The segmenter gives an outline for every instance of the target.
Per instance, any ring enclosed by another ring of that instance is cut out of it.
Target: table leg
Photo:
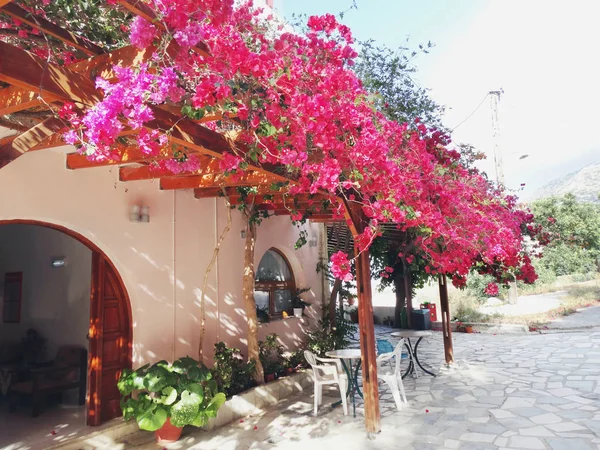
[[[343,358],[341,361],[348,378],[348,390],[345,396],[351,395],[353,404],[353,416],[356,417],[356,410],[355,397],[354,393],[356,388],[355,379],[352,375],[352,359],[348,359],[348,366]]]
[[[413,372],[414,368],[414,366],[411,348],[409,344],[409,342],[405,342],[404,345],[406,347],[408,355],[408,365],[406,370],[402,375],[402,379],[404,379],[408,374]]]
[[[436,377],[436,375],[423,367],[420,362],[418,358],[417,353],[418,346],[421,341],[424,338],[420,337],[417,342],[414,349],[414,357],[419,367],[426,373],[434,377]]]
[[[360,395],[360,396],[364,401],[364,397],[362,392],[361,391],[357,380],[358,372],[361,366],[361,360],[359,359],[356,365],[354,375],[354,384],[356,392]]]

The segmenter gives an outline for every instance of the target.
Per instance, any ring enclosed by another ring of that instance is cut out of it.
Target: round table
[[[359,394],[361,398],[364,398],[357,381],[358,372],[361,365],[361,351],[358,349],[344,349],[334,350],[326,352],[326,357],[340,359],[348,378],[348,389],[345,396],[352,395],[353,405],[353,414],[356,418],[355,392]],[[357,360],[354,369],[354,373],[352,372],[353,368],[352,360]],[[335,405],[342,402],[341,401],[334,404]]]
[[[408,373],[411,373],[418,378],[418,374],[416,371],[416,364],[426,373],[435,377],[436,375],[423,367],[418,358],[417,352],[419,344],[424,337],[432,336],[430,335],[434,334],[430,331],[424,330],[403,330],[391,333],[391,337],[404,338],[407,340],[408,351],[410,359],[409,369],[406,372],[401,378],[405,378]],[[417,342],[413,348],[410,338],[417,338]]]

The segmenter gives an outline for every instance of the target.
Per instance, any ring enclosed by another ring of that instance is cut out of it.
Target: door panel
[[[92,283],[90,329],[90,357],[89,378],[88,425],[96,426],[121,414],[120,405],[120,396],[116,384],[122,368],[131,368],[131,328],[128,298],[116,272],[106,258],[98,252],[94,252],[92,263]]]

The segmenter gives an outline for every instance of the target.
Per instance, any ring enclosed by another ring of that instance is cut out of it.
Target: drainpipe
[[[172,350],[172,361],[174,361],[176,352],[175,348],[176,344],[176,319],[177,301],[176,299],[177,295],[176,291],[177,287],[176,276],[176,212],[176,190],[173,190],[172,224],[172,232],[173,236],[172,241],[172,265],[173,287],[173,327]]]
[[[216,298],[215,302],[216,306],[216,342],[220,342],[220,296],[219,273],[219,256],[217,253],[215,264],[216,282],[215,292]],[[218,199],[219,198],[215,197],[214,202],[214,215],[215,219],[214,228],[214,246],[216,247],[219,238],[218,219]]]

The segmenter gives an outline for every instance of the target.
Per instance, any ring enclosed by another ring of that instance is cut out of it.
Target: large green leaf
[[[205,410],[206,416],[212,418],[216,417],[219,408],[225,403],[226,397],[224,393],[217,393],[211,400],[209,404],[206,406]]]
[[[167,412],[164,408],[160,407],[148,408],[143,414],[137,417],[137,422],[140,429],[148,431],[155,431],[159,429],[163,426],[166,421],[168,416]]]
[[[170,405],[174,403],[176,401],[177,397],[177,393],[176,389],[171,386],[166,386],[162,391],[163,396],[160,398],[162,403],[166,405]]]
[[[180,401],[174,404],[171,408],[171,421],[174,426],[178,427],[182,427],[193,422],[198,414],[200,405],[202,402],[202,398],[196,393],[185,390],[182,392]]]
[[[190,425],[194,426],[199,427],[205,426],[208,422],[208,418],[207,414],[203,411],[199,411],[198,415],[196,417],[191,423]]]
[[[128,420],[136,416],[138,409],[139,402],[132,398],[128,398],[125,400],[121,400],[120,404],[123,414],[124,420]]]
[[[203,402],[205,395],[203,387],[199,384],[195,383],[191,383],[188,387],[187,389],[192,393],[196,394],[199,398],[200,400],[200,404]]]

